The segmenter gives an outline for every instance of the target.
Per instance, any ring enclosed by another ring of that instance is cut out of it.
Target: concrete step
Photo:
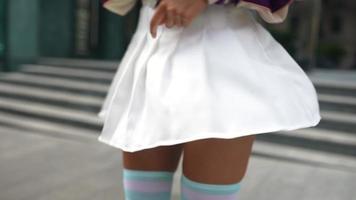
[[[15,72],[11,73],[5,73],[0,76],[0,84],[11,84],[16,85],[29,86],[46,89],[50,89],[58,91],[62,91],[74,93],[84,95],[94,96],[105,97],[105,96],[110,85],[101,83],[87,81],[75,80],[69,80],[62,78],[51,77],[45,76],[38,76],[30,74],[26,74],[19,72]]]
[[[344,81],[351,82],[355,82],[356,80],[356,71],[352,69],[331,69],[317,68],[315,69],[314,69],[308,73],[311,78],[313,79],[330,80],[339,81],[346,82]]]
[[[272,143],[307,149],[313,150],[314,151],[327,152],[335,154],[345,155],[356,158],[356,134],[351,134],[347,132],[329,130],[318,128],[307,128],[290,131],[283,131],[273,132],[266,134],[260,134],[256,135],[256,140]]]
[[[253,145],[252,154],[255,156],[260,156],[275,159],[303,164],[315,165],[326,168],[330,168],[347,171],[355,173],[356,171],[356,158],[353,156],[344,155],[336,153],[328,152],[305,148],[303,147],[293,146],[286,144],[280,144],[266,141],[256,140]]]
[[[112,72],[117,70],[120,62],[120,60],[109,60],[111,61],[105,60],[84,59],[74,58],[66,58],[46,57],[42,57],[37,60],[37,64],[41,65],[58,66],[65,68],[70,68],[89,69],[103,71]]]
[[[325,94],[318,94],[318,97],[321,111],[322,110],[333,111],[337,111],[356,114],[356,97],[348,96],[335,95]]]
[[[301,129],[290,131],[281,131],[276,133],[279,134],[288,136],[292,136],[305,139],[317,141],[332,142],[332,143],[343,144],[356,147],[356,135],[348,132],[337,131],[324,129],[315,127],[316,128],[309,128]]]
[[[0,110],[0,124],[5,125],[3,126],[15,128],[20,130],[38,133],[38,134],[42,134],[48,136],[62,138],[67,138],[76,140],[85,139],[96,139],[98,135],[98,131],[91,128],[86,128],[74,126],[69,124],[65,124],[60,122],[56,122],[50,121],[46,119],[36,118],[32,116],[28,116],[21,114],[16,114],[12,113],[4,112]]]
[[[39,65],[38,65],[27,64],[22,66],[20,71],[23,73],[35,74],[40,75],[45,75],[49,77],[60,77],[72,80],[81,80],[94,82],[105,83],[110,83],[114,75],[114,72],[106,72],[95,70],[90,69],[70,68],[64,68],[59,66]]]
[[[90,129],[99,131],[102,127],[102,123],[98,117],[96,116],[96,112],[90,112],[82,110],[75,110],[56,105],[50,105],[36,102],[32,102],[21,100],[15,99],[1,98],[0,96],[0,110],[3,112],[36,118],[59,123],[68,124],[73,126],[90,128]]]
[[[10,84],[6,83],[2,83],[0,86],[0,98],[3,98],[6,102],[5,98],[10,101],[13,99],[18,100],[29,102],[35,102],[44,104],[55,105],[61,106],[66,108],[70,108],[74,110],[88,110],[95,112],[99,110],[103,102],[104,98],[95,96],[81,95],[81,94],[44,88],[39,88],[30,86]]]
[[[356,114],[352,113],[348,113],[337,111],[329,111],[321,110],[321,113],[322,119],[318,125],[319,128],[327,129],[332,130],[347,132],[354,134],[356,134]]]
[[[0,134],[3,133],[19,134],[26,135],[37,135],[42,136],[49,137],[52,139],[58,139],[67,141],[72,142],[83,143],[92,142],[96,140],[97,140],[97,135],[93,134],[84,134],[86,135],[78,134],[60,134],[53,132],[47,132],[39,131],[35,129],[33,130],[25,127],[21,127],[14,125],[9,124],[5,124],[0,121]],[[83,131],[85,130],[80,130]]]
[[[356,97],[356,81],[352,81],[334,80],[329,80],[323,79],[313,78],[311,79],[315,87],[318,94],[329,94],[347,96],[352,97]]]

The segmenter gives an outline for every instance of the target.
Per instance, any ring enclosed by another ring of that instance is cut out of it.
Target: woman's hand
[[[175,26],[173,25],[180,26],[188,26],[192,22],[194,18],[204,10],[208,4],[208,0],[160,0],[160,1],[152,18],[150,24],[150,30],[151,34],[155,39],[157,31],[157,27],[162,24],[164,24],[169,28]]]

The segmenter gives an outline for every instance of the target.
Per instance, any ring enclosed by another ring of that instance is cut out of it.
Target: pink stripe
[[[142,192],[166,192],[171,190],[172,182],[162,181],[149,181],[131,180],[124,180],[123,182],[125,189],[137,191]]]
[[[183,195],[190,198],[186,198],[188,199],[201,200],[236,200],[237,196],[237,192],[236,192],[232,194],[215,194],[217,195],[211,194],[203,194],[205,193],[195,191],[183,186],[182,189],[182,195]]]

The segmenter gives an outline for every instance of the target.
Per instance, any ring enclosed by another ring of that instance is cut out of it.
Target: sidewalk
[[[95,136],[76,140],[35,134],[29,132],[0,128],[0,200],[123,200],[122,183],[121,175],[122,171],[121,158],[121,151],[96,141]],[[248,172],[244,180],[238,199],[243,200],[356,200],[356,171],[329,167],[325,165],[320,165],[310,162],[298,162],[280,159],[253,154],[250,160]],[[179,177],[181,173],[181,164],[175,176],[173,192],[175,200],[179,200]]]

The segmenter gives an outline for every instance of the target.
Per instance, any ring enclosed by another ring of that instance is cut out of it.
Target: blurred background
[[[121,151],[96,141],[103,125],[97,115],[119,63],[136,28],[140,3],[127,15],[123,17],[112,13],[103,8],[100,0],[0,0],[0,200],[68,200],[95,199],[106,200],[123,199]],[[247,174],[244,180],[239,199],[262,200],[295,200],[356,200],[356,38],[356,2],[349,0],[340,1],[332,0],[311,0],[307,1],[295,1],[285,22],[280,24],[264,24],[274,36],[298,62],[313,82],[317,90],[322,116],[319,126],[294,131],[269,133],[257,135]],[[181,165],[176,173],[173,193],[174,199],[179,199],[179,179],[181,172]]]

